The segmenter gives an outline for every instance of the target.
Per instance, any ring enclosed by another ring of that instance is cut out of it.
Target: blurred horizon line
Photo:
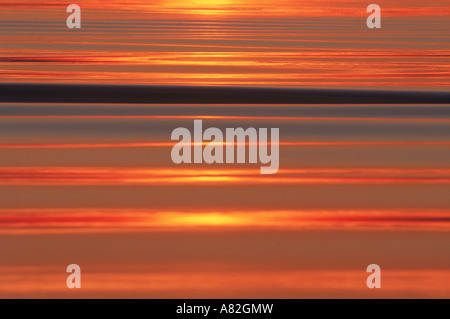
[[[128,103],[133,104],[150,103],[173,104],[321,104],[409,104],[450,104],[450,92],[438,91],[373,90],[349,89],[294,88],[260,87],[219,86],[181,86],[159,85],[72,84],[50,83],[0,83],[0,103],[8,102],[51,103]]]

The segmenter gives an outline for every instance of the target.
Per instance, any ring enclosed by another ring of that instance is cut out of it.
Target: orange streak
[[[450,119],[444,118],[380,118],[358,117],[310,117],[276,116],[229,116],[207,115],[180,115],[176,116],[172,115],[10,115],[8,116],[0,116],[0,119],[205,119],[228,120],[305,120],[318,121],[322,120],[329,121],[396,121],[419,122],[450,122]]]
[[[157,147],[172,147],[176,144],[181,145],[190,145],[192,146],[199,145],[199,143],[190,143],[164,142],[148,142],[144,143],[80,143],[34,144],[0,144],[0,149],[59,149],[82,148],[134,148]],[[449,146],[450,142],[444,141],[380,141],[328,141],[320,142],[313,141],[309,142],[279,142],[278,145],[283,146]],[[202,142],[202,146],[211,145],[220,145],[225,146],[232,143],[208,142]],[[234,145],[254,145],[254,143],[239,143],[235,142]]]
[[[432,298],[446,298],[450,295],[449,270],[443,269],[382,269],[382,288],[375,291],[368,289],[365,284],[368,274],[362,269],[338,269],[262,270],[257,267],[251,270],[226,268],[227,265],[219,264],[220,268],[209,265],[199,265],[196,270],[181,269],[158,271],[151,271],[149,265],[143,265],[131,270],[122,270],[102,263],[103,268],[83,272],[83,287],[77,291],[68,289],[64,285],[67,275],[61,271],[61,266],[13,267],[0,267],[0,297],[9,297],[17,295],[28,298],[44,297],[69,298],[86,296],[93,298],[103,298],[109,296],[121,298],[135,296],[161,298],[281,298],[288,296],[292,298],[307,298],[314,294],[324,296],[339,298],[378,298],[387,297],[401,298],[406,296]],[[192,265],[184,263],[185,268]]]
[[[225,211],[159,211],[132,209],[0,209],[0,233],[67,232],[106,232],[188,230],[231,229],[241,228],[250,229],[319,229],[386,230],[450,230],[450,210],[346,210],[276,210],[272,211],[262,210],[237,211],[233,210]]]
[[[106,185],[179,185],[183,184],[194,185],[202,185],[206,184],[223,185],[248,184],[256,185],[269,184],[291,185],[296,184],[446,184],[450,183],[450,169],[442,169],[285,169],[276,174],[268,176],[262,175],[256,168],[242,169],[210,169],[160,168],[150,169],[140,168],[134,169],[112,168],[22,168],[0,168],[0,185]]]
[[[267,184],[290,185],[311,185],[318,184],[333,185],[398,184],[450,184],[450,178],[396,178],[356,177],[263,177],[230,177],[226,176],[212,177],[203,177],[184,177],[142,178],[110,178],[106,177],[102,178],[52,178],[48,177],[38,178],[0,178],[0,185],[63,185],[67,186],[84,185],[101,185],[105,186],[122,185],[199,185],[205,184],[222,185],[258,185]]]
[[[55,167],[0,167],[0,174],[3,176],[52,176],[56,175],[61,176],[100,176],[104,175],[109,176],[168,176],[221,176],[260,175],[260,168],[228,169],[216,169],[195,168],[189,169],[184,167],[176,168],[172,167],[144,168],[100,167]],[[329,176],[361,176],[385,176],[450,177],[450,168],[288,168],[286,169],[280,168],[276,175],[295,175],[318,176],[324,175]]]

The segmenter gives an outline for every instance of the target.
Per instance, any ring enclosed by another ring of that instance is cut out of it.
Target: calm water
[[[448,296],[450,207],[450,147],[450,105],[340,105],[139,105],[3,104],[0,131],[0,223],[2,296],[72,296],[65,288],[64,266],[75,261],[83,267],[83,290],[78,296],[199,297],[254,297],[367,296],[364,267],[376,260],[383,268],[383,292],[376,296]],[[280,127],[280,170],[276,175],[260,177],[259,165],[240,165],[172,164],[170,133],[176,127],[193,128],[193,118],[203,119],[203,127]]]
[[[0,297],[235,297],[450,297],[450,255],[450,105],[157,105],[41,104],[0,103]],[[277,1],[229,0],[161,1],[77,1],[82,8],[82,30],[67,30],[65,6],[54,0],[25,3],[13,0],[3,0],[0,6],[0,82],[153,84],[394,89],[448,91],[450,86],[449,1],[379,1],[383,15],[381,30],[367,30],[365,4],[360,1]],[[276,175],[260,177],[259,165],[174,165],[170,157],[170,133],[177,127],[193,128],[193,119],[203,119],[203,127],[280,127],[280,170]],[[82,267],[82,290],[73,291],[66,289],[66,267],[73,262]],[[382,267],[382,290],[367,290],[365,268],[374,262]]]
[[[76,3],[82,7],[82,29],[66,29],[66,5],[54,0],[44,2],[36,1],[28,4],[14,0],[5,0],[0,5],[0,82],[54,82],[99,83],[264,86],[402,89],[415,90],[449,90],[450,66],[450,6],[448,1],[377,1],[382,8],[382,29],[369,30],[366,25],[366,3],[358,0],[321,0],[309,1],[287,0],[276,1],[236,0],[150,1],[103,1],[81,0]]]

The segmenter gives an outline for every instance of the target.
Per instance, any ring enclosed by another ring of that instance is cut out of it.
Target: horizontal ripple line
[[[0,114],[0,119],[204,119],[227,120],[294,120],[317,121],[389,121],[412,122],[450,122],[450,119],[446,118],[402,118],[362,117],[307,117],[285,116],[228,116],[206,115],[176,115],[178,116],[170,115],[9,115],[1,116]]]
[[[450,210],[416,210],[412,209],[386,210],[272,210],[226,211],[215,210],[211,211],[159,211],[132,209],[0,209],[0,233],[8,233],[34,231],[49,232],[61,230],[68,231],[91,231],[95,232],[110,231],[114,232],[132,230],[154,231],[163,230],[193,230],[214,228],[285,229],[372,229],[376,230],[397,229],[417,230],[432,229],[450,230]]]
[[[223,185],[245,184],[260,185],[276,184],[283,185],[308,184],[450,184],[450,169],[360,169],[356,168],[344,169],[283,169],[277,174],[269,176],[259,174],[259,171],[253,168],[243,169],[205,169],[167,168],[160,167],[152,169],[148,168],[125,169],[121,168],[61,168],[23,168],[0,168],[0,185],[101,185],[105,186],[122,185],[200,185],[208,184]]]
[[[181,145],[190,145],[192,146],[199,145],[199,143],[192,143],[188,144],[172,142],[137,142],[135,143],[69,143],[21,144],[0,144],[0,149],[54,149],[87,148],[135,148],[158,147],[172,147],[176,144]],[[279,142],[279,146],[450,146],[450,141],[370,141],[307,141],[303,142]],[[227,145],[232,143],[207,142],[203,142],[202,145]],[[236,143],[235,141],[234,145],[254,145],[254,143]]]

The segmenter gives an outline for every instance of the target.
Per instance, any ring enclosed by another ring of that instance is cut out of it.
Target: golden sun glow
[[[179,5],[189,6],[202,8],[207,7],[213,7],[227,5],[233,2],[232,0],[192,0],[190,1],[174,1],[176,2],[174,3],[179,2]]]
[[[204,15],[225,15],[230,12],[230,6],[236,1],[232,0],[193,0],[189,1],[177,0],[175,1],[168,1],[164,3],[165,6],[178,9],[183,8],[188,14],[197,15],[195,14]]]

